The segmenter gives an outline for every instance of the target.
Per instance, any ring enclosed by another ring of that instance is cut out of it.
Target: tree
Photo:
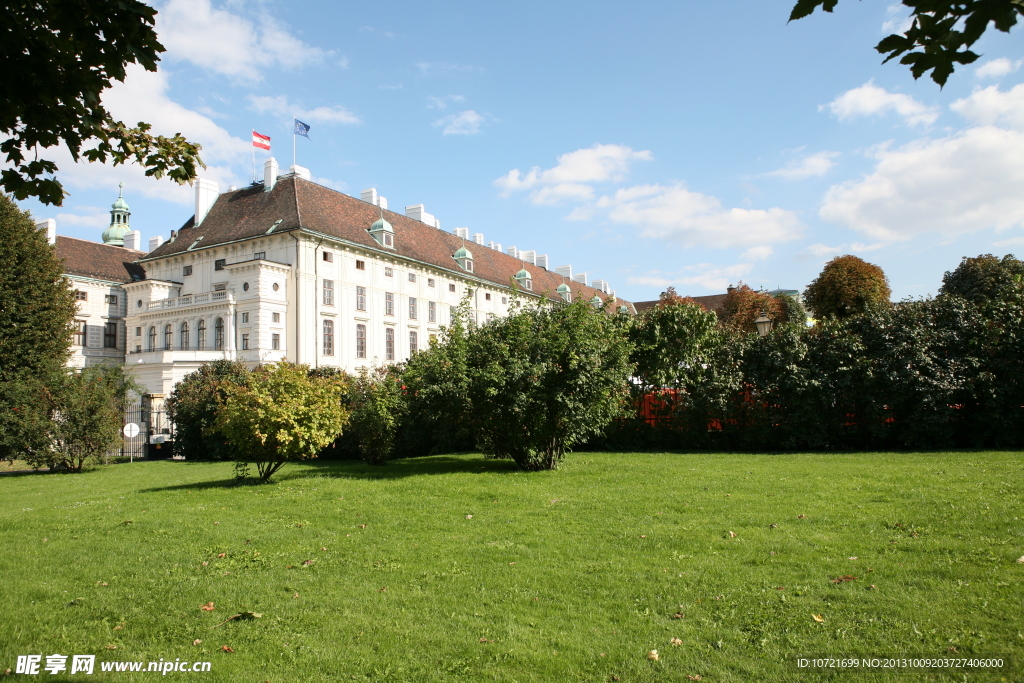
[[[197,370],[186,376],[175,386],[167,403],[169,417],[175,426],[174,453],[190,460],[233,460],[233,450],[226,442],[226,437],[216,429],[215,424],[219,402],[225,398],[225,388],[230,385],[243,386],[247,384],[250,373],[242,362],[228,360],[218,360],[203,365]]]
[[[831,317],[844,318],[863,312],[873,305],[888,304],[891,291],[887,279],[881,268],[852,255],[846,255],[835,258],[826,264],[819,276],[808,287],[804,293],[804,299],[817,318]]]
[[[900,63],[909,66],[915,79],[931,70],[931,79],[942,87],[957,64],[968,65],[980,57],[969,49],[981,37],[991,24],[1000,31],[1007,32],[1017,23],[1018,15],[1024,14],[1024,4],[1017,0],[903,0],[902,4],[908,7],[913,20],[910,28],[902,35],[892,34],[882,40],[875,48],[879,53],[888,55],[883,63],[903,55]],[[807,16],[820,6],[826,12],[832,12],[839,0],[798,0],[791,11],[790,22]]]
[[[729,288],[727,295],[723,303],[723,322],[728,329],[744,332],[756,332],[755,320],[763,313],[773,320],[775,324],[783,324],[787,321],[786,316],[787,310],[782,300],[764,291],[756,291],[744,283],[740,281],[737,286]]]
[[[350,426],[358,435],[360,451],[364,460],[371,465],[384,465],[391,456],[395,443],[397,431],[406,410],[400,368],[389,366],[368,371],[364,369],[357,378],[352,388]]]
[[[469,390],[474,428],[480,448],[491,457],[511,458],[524,470],[555,469],[566,451],[587,438],[601,433],[611,420],[621,414],[628,403],[628,380],[633,370],[629,358],[629,344],[619,319],[583,300],[568,304],[520,310],[480,327],[471,337],[468,356]]]
[[[61,263],[43,232],[37,229],[29,214],[20,210],[7,195],[0,194],[0,274],[0,458],[11,459],[31,449],[38,430],[31,425],[47,418],[39,414],[38,392],[62,373],[70,352],[72,325],[76,311],[74,293],[69,290]]]
[[[68,368],[58,380],[45,387],[40,396],[49,416],[46,432],[46,447],[35,451],[26,458],[30,464],[36,467],[46,465],[54,469],[81,472],[86,464],[99,459],[120,442],[122,418],[131,391],[138,393],[139,387],[120,365],[86,367],[80,371]]]
[[[640,394],[663,389],[682,389],[699,381],[705,371],[709,352],[718,345],[717,316],[700,305],[681,297],[670,298],[663,296],[659,304],[637,316],[630,327],[631,355]]]
[[[974,303],[983,303],[1012,296],[1024,294],[1024,262],[1018,260],[1011,254],[1000,259],[990,254],[984,254],[974,258],[964,257],[958,267],[952,272],[947,271],[944,275],[940,295],[958,296]]]
[[[139,64],[149,71],[156,71],[160,53],[164,51],[153,28],[156,10],[136,0],[14,0],[5,3],[0,30],[0,53],[4,67],[0,74],[0,136],[6,137],[0,145],[10,167],[0,173],[3,189],[21,200],[33,195],[45,203],[61,205],[65,193],[59,181],[52,176],[58,169],[53,161],[39,158],[39,150],[64,144],[76,161],[82,157],[92,162],[112,161],[116,165],[133,160],[146,169],[146,175],[160,178],[166,175],[180,184],[194,180],[197,165],[205,167],[198,155],[200,148],[177,133],[171,137],[151,135],[151,126],[140,121],[133,129],[114,119],[101,103],[101,94],[115,81],[124,82],[128,64]]]
[[[224,434],[235,451],[238,462],[256,462],[261,481],[266,481],[288,462],[312,459],[341,433],[348,415],[341,402],[346,381],[339,377],[319,377],[309,374],[307,366],[282,363],[254,369],[246,385],[230,384],[224,387],[224,398],[220,400],[218,413],[214,428]]]

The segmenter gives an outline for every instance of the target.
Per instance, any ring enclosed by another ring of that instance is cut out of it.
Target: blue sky
[[[976,47],[982,59],[956,72],[944,89],[894,63],[884,65],[872,46],[907,19],[906,7],[873,0],[841,1],[836,11],[787,24],[790,2],[393,2],[167,0],[158,3],[158,32],[167,49],[158,74],[133,71],[104,98],[112,112],[127,123],[150,121],[157,133],[181,132],[204,147],[205,173],[226,188],[250,182],[252,129],[273,137],[273,154],[284,167],[292,163],[291,116],[311,124],[310,139],[298,139],[298,160],[319,182],[355,196],[374,186],[395,211],[422,202],[447,231],[465,225],[490,241],[549,254],[551,267],[564,264],[609,282],[619,296],[636,301],[654,299],[668,284],[689,295],[718,294],[731,282],[803,290],[832,256],[851,252],[884,268],[896,299],[933,294],[963,255],[1024,253],[1024,49],[1017,35],[990,31]],[[120,180],[144,241],[177,228],[192,214],[192,189],[146,178],[135,168],[72,164],[65,153],[51,151],[70,195],[62,208],[23,203],[37,218],[56,217],[60,234],[99,240]]]

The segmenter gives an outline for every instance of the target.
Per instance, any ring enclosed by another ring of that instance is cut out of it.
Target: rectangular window
[[[409,331],[409,345],[410,355],[415,354],[418,350],[418,335],[417,331]]]
[[[323,254],[323,261],[328,262],[333,262],[333,253],[328,251],[324,251]]]
[[[272,336],[272,350],[280,350],[280,334],[275,332]]]
[[[76,290],[75,293],[75,299],[79,301],[84,301],[88,300],[88,296],[87,292]]]
[[[226,289],[227,285],[222,283],[223,284],[215,284],[213,288],[213,291],[226,291]]]
[[[334,356],[334,324],[332,320],[323,320],[323,355],[328,356]]]
[[[411,282],[416,282],[416,274],[411,272],[409,273],[408,274],[408,281]]]
[[[272,322],[275,323],[280,323],[281,317],[280,319],[280,314],[279,312],[275,312],[273,313],[272,314]]]
[[[244,332],[241,336],[241,346],[242,350],[249,350],[249,334]]]
[[[366,358],[366,326],[363,324],[356,324],[356,358]]]
[[[105,324],[104,331],[104,348],[117,348],[117,322],[109,322]]]
[[[356,286],[356,310],[361,311],[366,311],[366,288],[361,286]]]
[[[383,235],[384,242],[383,243],[385,247],[392,248],[394,247],[394,237],[392,233],[385,232]]]
[[[266,258],[266,253],[262,251],[260,252],[255,252],[253,258],[255,260],[262,260]]]
[[[214,261],[215,271],[219,271],[225,269],[226,259],[218,259]]]
[[[183,267],[183,276],[191,276],[193,272],[193,266],[191,265],[187,265]]]
[[[390,316],[394,316],[394,293],[386,292],[385,295],[385,315]]]
[[[74,323],[74,342],[75,346],[86,347],[86,322],[81,320],[76,320]]]
[[[395,330],[391,327],[385,327],[385,350],[386,360],[392,361],[395,360]]]
[[[387,277],[393,277],[393,268],[391,267],[385,267],[384,270],[384,275]]]
[[[249,313],[244,311],[241,315],[242,319],[241,321],[244,325],[245,324],[249,323]]]
[[[334,305],[334,293],[333,280],[324,280],[323,281],[323,305]]]
[[[491,294],[489,293],[485,293],[485,300],[490,301],[491,299]]]
[[[355,265],[356,270],[365,270],[365,261],[361,260],[356,260]]]
[[[428,287],[435,287],[435,280],[432,278],[428,278]]]
[[[142,351],[142,346],[140,345],[136,345],[135,350],[136,353],[141,353]]]
[[[118,303],[118,295],[105,295],[104,300],[105,298],[105,303],[111,305],[116,306]]]
[[[456,285],[454,284],[449,284],[449,292],[453,293],[456,292]]]
[[[507,297],[502,295],[501,302],[503,305],[507,304]]]
[[[428,322],[432,323],[436,323],[436,303],[431,300],[428,304]]]
[[[135,330],[135,336],[137,337],[141,337],[142,335],[142,328],[140,327],[136,327]]]
[[[413,320],[417,319],[417,299],[410,296],[409,301],[409,319]]]

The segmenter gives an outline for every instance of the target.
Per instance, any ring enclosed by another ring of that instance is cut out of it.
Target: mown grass
[[[79,475],[0,476],[0,580],[0,674],[22,654],[97,654],[97,661],[211,660],[212,673],[167,675],[209,681],[687,681],[883,680],[963,680],[963,674],[798,673],[796,654],[1006,655],[1011,663],[1001,672],[971,672],[969,680],[1024,680],[1024,563],[1024,457],[1016,451],[894,454],[572,454],[558,472],[519,473],[508,463],[475,456],[445,456],[399,461],[379,469],[353,463],[290,465],[269,485],[233,485],[232,465],[164,462],[113,465]],[[89,677],[40,675],[47,680],[150,680],[154,673],[99,673]],[[262,618],[217,624],[244,610],[263,614]]]

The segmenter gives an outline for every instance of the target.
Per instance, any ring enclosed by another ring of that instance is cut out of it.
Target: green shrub
[[[219,402],[225,397],[224,388],[229,385],[243,386],[247,383],[250,373],[242,362],[229,360],[217,360],[203,365],[176,385],[167,402],[168,415],[175,425],[174,454],[192,460],[229,461],[235,459],[235,454],[228,444],[225,436],[214,427]]]

